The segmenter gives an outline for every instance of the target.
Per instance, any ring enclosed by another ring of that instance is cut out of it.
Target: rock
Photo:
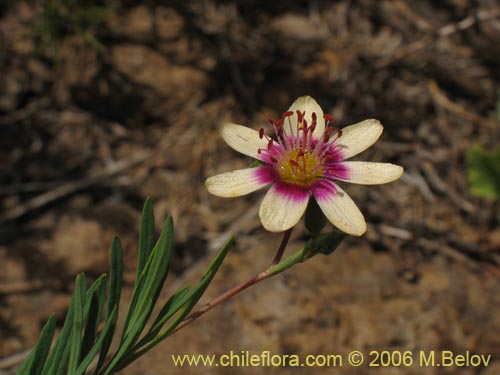
[[[183,66],[171,64],[166,58],[159,53],[147,47],[128,44],[123,44],[112,47],[111,53],[113,61],[118,70],[134,82],[154,89],[157,93],[178,103],[187,101],[194,96],[198,96],[204,89],[207,83],[207,78],[204,73],[192,67]]]
[[[324,24],[322,23],[320,19],[313,19],[309,17],[301,15],[287,13],[273,20],[271,26],[272,28],[286,38],[294,39],[301,42],[322,40],[328,37],[328,30]]]
[[[125,13],[110,19],[109,26],[111,31],[119,36],[133,40],[144,40],[153,35],[153,16],[151,10],[146,6],[142,5],[128,9],[127,9]]]
[[[166,39],[172,39],[177,38],[181,35],[184,25],[184,21],[177,11],[171,8],[163,6],[157,6],[154,13],[156,28],[156,33],[159,38]]]

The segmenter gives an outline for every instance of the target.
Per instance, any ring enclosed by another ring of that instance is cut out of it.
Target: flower
[[[377,141],[384,129],[378,120],[369,119],[336,131],[331,125],[333,118],[325,113],[312,97],[304,96],[297,99],[279,121],[270,121],[274,128],[276,139],[265,136],[264,128],[258,131],[239,125],[228,123],[222,125],[221,134],[226,143],[236,151],[256,159],[260,162],[258,167],[242,169],[220,174],[207,179],[205,184],[209,193],[222,197],[235,197],[245,195],[271,184],[260,206],[259,215],[264,228],[273,232],[285,231],[296,225],[306,210],[310,196],[313,195],[324,214],[331,223],[339,229],[349,234],[359,236],[366,232],[366,223],[362,214],[354,202],[335,181],[341,181],[367,185],[388,183],[397,179],[403,174],[403,168],[395,164],[354,161],[345,161],[353,156],[365,150]]]

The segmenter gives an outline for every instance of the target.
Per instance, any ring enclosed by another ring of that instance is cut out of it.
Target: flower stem
[[[270,267],[267,269],[254,276],[248,280],[236,286],[215,298],[197,310],[188,315],[169,335],[174,333],[183,328],[216,306],[225,301],[238,294],[249,287],[258,283],[285,270],[294,264],[299,262],[303,255],[301,251],[297,252],[300,256],[290,257],[291,262],[283,262],[283,268],[278,265],[289,241],[293,227],[285,232],[282,241],[274,259]]]
[[[205,313],[225,301],[238,294],[249,287],[259,282],[264,280],[273,275],[273,274],[268,272],[266,269],[248,280],[236,286],[220,295],[197,310],[189,314],[170,334],[170,335],[185,327]]]
[[[265,270],[261,272],[244,282],[216,297],[214,299],[188,315],[178,324],[176,328],[160,338],[158,337],[139,349],[130,357],[115,369],[118,370],[125,367],[134,360],[146,353],[160,342],[191,323],[221,303],[235,296],[249,287],[276,275],[305,260],[310,250],[310,246],[307,245],[294,253],[285,259],[281,261],[282,256],[290,238],[291,232],[290,228],[285,234],[272,264]]]
[[[289,229],[288,229],[285,233],[279,248],[271,264],[271,266],[275,265],[279,263],[290,238],[293,227]]]

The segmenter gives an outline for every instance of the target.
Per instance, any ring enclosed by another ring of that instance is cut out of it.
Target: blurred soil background
[[[199,278],[214,252],[232,232],[238,239],[204,301],[262,270],[271,261],[281,236],[263,231],[256,214],[263,193],[230,200],[209,196],[203,182],[210,175],[248,166],[251,160],[228,149],[217,132],[222,119],[259,128],[280,116],[297,96],[313,95],[340,128],[367,118],[379,118],[386,128],[380,141],[357,159],[392,162],[405,166],[405,174],[398,182],[376,187],[343,185],[367,217],[368,231],[364,237],[347,239],[330,257],[318,257],[254,288],[220,306],[123,371],[124,375],[169,374],[257,374],[259,368],[174,368],[169,353],[216,354],[271,351],[275,354],[321,354],[379,350],[448,350],[493,355],[489,367],[410,368],[336,368],[335,374],[500,374],[500,245],[499,204],[470,195],[467,180],[466,151],[477,141],[489,150],[499,145],[500,31],[500,2],[493,0],[391,0],[273,2],[256,0],[155,2],[54,0],[44,1],[0,1],[0,358],[0,374],[10,374],[27,349],[31,348],[51,311],[64,318],[77,272],[84,272],[92,279],[107,271],[111,237],[118,234],[125,249],[125,299],[129,298],[135,272],[138,219],[146,196],[153,197],[158,229],[169,212],[175,217],[176,253],[168,290]],[[323,374],[331,368],[266,368],[270,374]],[[306,235],[301,223],[292,236],[291,250],[300,248]]]

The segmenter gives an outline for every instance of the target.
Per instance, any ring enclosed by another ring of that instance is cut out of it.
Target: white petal
[[[280,183],[275,183],[266,194],[260,208],[259,215],[265,229],[272,232],[279,232],[287,230],[296,225],[304,213],[306,209],[310,194],[309,191],[301,187]]]
[[[312,123],[312,113],[316,114],[317,121],[316,128],[313,134],[320,136],[323,134],[325,127],[325,121],[323,118],[323,111],[315,99],[309,96],[303,96],[296,99],[292,104],[288,110],[289,111],[293,112],[293,114],[290,118],[290,122],[294,127],[297,123],[297,116],[296,111],[298,110],[305,113],[304,119],[305,118],[309,127]],[[287,125],[289,120],[285,119],[284,124]],[[295,128],[292,129],[295,131]]]
[[[352,183],[368,185],[385,184],[399,179],[403,173],[403,168],[400,166],[388,163],[379,163],[355,161],[346,161],[341,164],[347,168],[348,179],[347,177],[345,181]]]
[[[383,127],[378,120],[372,119],[368,119],[356,124],[348,126],[343,128],[341,137],[336,140],[335,144],[341,148],[344,159],[347,159],[364,151],[376,142],[382,133]]]
[[[265,167],[259,167],[257,168],[250,168],[237,170],[230,172],[221,174],[208,178],[205,183],[208,192],[216,196],[228,198],[241,196],[255,191],[267,185],[271,182],[266,176],[260,173],[261,168],[267,168]]]
[[[243,126],[231,123],[223,123],[220,131],[223,138],[228,145],[235,150],[245,155],[259,159],[258,148],[266,149],[268,144],[267,138],[259,139],[259,132],[253,129]]]
[[[322,180],[320,184],[313,188],[313,194],[318,204],[329,221],[339,229],[348,234],[356,236],[360,236],[366,232],[366,223],[362,214],[354,202],[338,185],[334,184],[330,181]]]

